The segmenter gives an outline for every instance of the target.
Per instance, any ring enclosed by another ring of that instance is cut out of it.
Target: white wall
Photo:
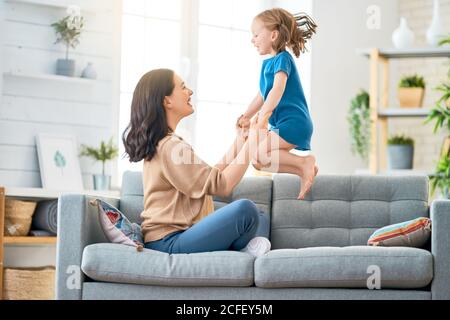
[[[330,173],[347,174],[354,173],[356,168],[366,168],[365,164],[357,157],[351,154],[349,130],[346,118],[351,99],[356,95],[360,88],[369,89],[369,61],[355,52],[356,48],[383,47],[391,47],[391,34],[397,24],[397,0],[313,0],[313,15],[319,27],[317,35],[313,39],[312,61],[311,104],[311,111],[315,128],[312,141],[313,151],[317,158],[321,173]],[[381,28],[377,30],[368,30],[366,22],[368,17],[366,10],[371,5],[377,5],[381,10]]]
[[[85,21],[85,28],[77,48],[70,51],[70,58],[77,60],[76,75],[80,76],[82,69],[91,61],[98,72],[98,81],[91,84],[76,83],[5,76],[3,82],[2,102],[0,106],[0,186],[41,187],[38,159],[35,144],[35,136],[39,133],[74,134],[79,143],[97,146],[101,141],[113,136],[116,124],[118,86],[117,47],[115,40],[117,33],[114,17],[120,1],[102,0],[75,0],[70,3],[80,5]],[[60,44],[54,46],[55,34],[50,24],[67,15],[64,8],[9,2],[5,2],[4,44],[1,48],[4,72],[18,72],[44,74],[55,74],[56,59],[64,57],[64,47]],[[92,174],[101,172],[101,163],[96,164],[90,159],[83,157],[80,162],[85,188],[92,189]],[[82,8],[92,8],[100,12],[86,12]],[[111,172],[111,162],[106,171]]]
[[[91,85],[63,82],[6,77],[3,80],[3,92],[0,91],[0,167],[0,186],[41,187],[39,168],[34,140],[36,133],[45,132],[75,135],[79,143],[96,145],[103,139],[109,139],[118,129],[118,113],[120,68],[121,0],[71,0],[71,4],[79,4],[86,21],[85,31],[76,50],[70,51],[70,57],[76,59],[77,65],[76,75],[80,75],[88,61],[93,62],[98,74],[98,81]],[[0,45],[2,30],[4,29],[4,45],[1,46],[0,75],[5,71],[18,71],[36,73],[54,73],[56,59],[64,57],[64,49],[59,45],[53,45],[55,38],[50,24],[64,16],[66,10],[55,8],[0,1],[5,10],[5,27],[0,29]],[[5,266],[24,267],[54,265],[56,257],[56,246],[5,246]],[[91,159],[80,158],[85,188],[92,189],[92,174],[101,172],[101,164],[94,164]],[[82,8],[96,8],[100,13],[85,13]],[[61,3],[62,1],[45,0],[54,3]],[[107,172],[112,172],[113,162]]]

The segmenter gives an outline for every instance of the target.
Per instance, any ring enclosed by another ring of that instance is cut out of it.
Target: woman
[[[195,112],[191,103],[192,92],[172,70],[158,69],[149,72],[142,77],[135,89],[132,102],[130,123],[123,134],[123,143],[131,162],[138,162],[144,160],[143,170],[144,210],[141,215],[143,219],[141,227],[145,241],[145,248],[171,253],[188,253],[227,250],[241,250],[258,257],[271,249],[269,239],[255,236],[260,219],[265,218],[251,201],[244,199],[235,201],[214,212],[212,195],[228,196],[243,176],[249,164],[249,153],[248,130],[239,130],[236,139],[220,163],[212,167],[197,157],[191,146],[174,133],[181,119]]]

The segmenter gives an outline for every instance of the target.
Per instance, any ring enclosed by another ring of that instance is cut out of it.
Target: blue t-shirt
[[[263,61],[260,82],[260,91],[265,102],[269,93],[273,86],[275,74],[281,71],[286,73],[287,77],[286,88],[278,105],[274,110],[272,116],[268,119],[272,130],[278,130],[281,137],[288,142],[296,146],[296,149],[303,150],[310,150],[310,140],[312,135],[313,127],[306,100],[294,59],[288,51],[282,51],[275,56]]]

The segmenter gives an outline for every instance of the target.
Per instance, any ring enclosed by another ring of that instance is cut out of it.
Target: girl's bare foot
[[[300,174],[301,180],[301,187],[300,192],[297,199],[302,200],[310,189],[313,183],[314,179],[317,174],[318,170],[318,168],[315,163],[316,163],[315,156],[311,155],[304,158],[304,162],[302,165],[302,173]]]

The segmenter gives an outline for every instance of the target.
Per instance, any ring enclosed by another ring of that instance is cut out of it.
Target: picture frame
[[[83,184],[81,171],[78,157],[76,136],[70,135],[48,134],[43,133],[36,135],[36,145],[38,156],[42,185],[44,189],[68,191],[78,191],[83,190]]]

